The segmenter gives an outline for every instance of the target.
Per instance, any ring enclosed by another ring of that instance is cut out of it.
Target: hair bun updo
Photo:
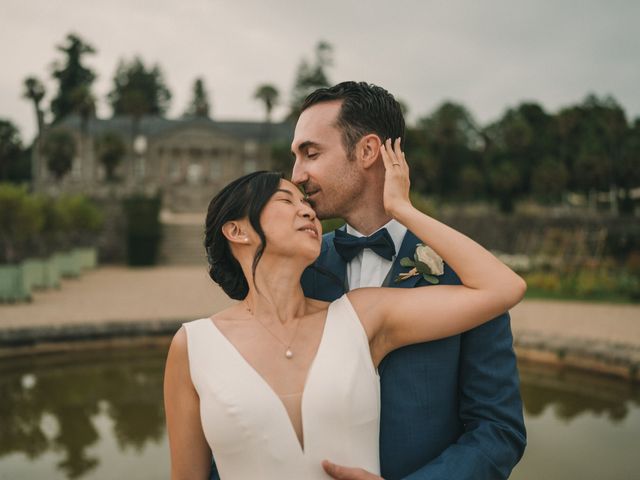
[[[247,296],[249,289],[248,282],[237,259],[233,256],[228,241],[222,231],[222,227],[228,222],[248,217],[251,225],[261,239],[261,245],[257,248],[252,267],[253,275],[266,245],[266,238],[259,222],[261,212],[266,204],[279,187],[283,174],[279,172],[258,171],[241,177],[228,184],[209,203],[205,224],[205,236],[204,245],[209,266],[209,275],[213,281],[217,283],[230,298],[237,300],[242,300]]]

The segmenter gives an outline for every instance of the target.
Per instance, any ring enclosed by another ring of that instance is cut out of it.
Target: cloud
[[[212,96],[213,114],[219,118],[260,119],[263,115],[261,105],[251,97],[258,83],[271,82],[280,88],[284,101],[288,100],[295,71],[302,57],[311,57],[315,43],[322,38],[335,45],[335,65],[329,72],[333,82],[350,79],[365,80],[382,85],[409,104],[411,120],[428,113],[446,98],[464,103],[483,124],[498,117],[506,108],[525,100],[536,100],[550,110],[581,100],[587,93],[612,94],[625,108],[630,117],[640,116],[640,67],[636,56],[640,46],[635,23],[640,16],[640,3],[631,0],[603,2],[588,0],[578,3],[561,0],[554,2],[491,0],[439,2],[426,0],[347,2],[335,0],[289,2],[284,0],[182,0],[88,2],[84,0],[4,0],[0,45],[4,71],[0,79],[0,116],[14,120],[28,140],[33,134],[36,122],[28,102],[20,98],[22,80],[33,73],[47,80],[50,99],[55,86],[50,79],[50,65],[59,55],[55,48],[69,32],[77,32],[99,51],[86,61],[99,75],[94,91],[101,100],[99,111],[103,116],[110,113],[104,97],[108,93],[118,60],[139,54],[145,62],[160,64],[174,96],[170,115],[179,115],[187,105],[193,79],[202,75]],[[276,117],[285,113],[286,105],[274,111]]]

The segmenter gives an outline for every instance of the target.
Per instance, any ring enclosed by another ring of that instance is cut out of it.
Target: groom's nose
[[[291,182],[299,186],[303,186],[308,180],[308,175],[306,171],[302,166],[300,162],[296,158],[293,168]]]

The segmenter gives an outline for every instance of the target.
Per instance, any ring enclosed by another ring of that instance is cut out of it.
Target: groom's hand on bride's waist
[[[384,480],[379,476],[360,468],[355,468],[337,465],[325,460],[322,465],[326,473],[336,480]]]

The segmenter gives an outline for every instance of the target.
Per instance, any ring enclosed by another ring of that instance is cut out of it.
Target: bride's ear
[[[236,244],[248,244],[250,240],[246,227],[238,220],[225,223],[222,227],[222,232],[226,239],[230,242]]]
[[[381,141],[379,136],[375,134],[368,134],[361,138],[357,146],[358,156],[363,168],[367,169],[373,166],[380,157],[380,153]]]

